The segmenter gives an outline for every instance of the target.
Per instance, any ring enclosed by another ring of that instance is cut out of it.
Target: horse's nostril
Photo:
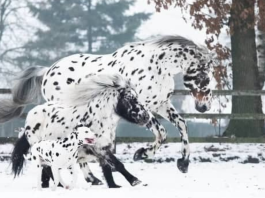
[[[145,122],[147,122],[149,120],[149,116],[148,112],[145,112],[144,117]]]
[[[199,112],[204,113],[206,110],[207,112],[207,106],[205,105],[200,106],[196,105],[196,108]]]

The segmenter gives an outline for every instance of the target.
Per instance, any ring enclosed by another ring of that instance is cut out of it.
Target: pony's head
[[[119,95],[117,105],[115,109],[116,113],[123,118],[130,122],[142,125],[146,124],[149,120],[150,117],[148,112],[141,103],[140,104],[137,98],[138,98],[138,96],[134,89],[131,87],[126,87],[128,88],[123,88],[119,89]]]
[[[199,67],[198,68],[192,67],[194,68],[188,68],[184,76],[184,84],[186,88],[190,89],[190,91],[195,100],[195,106],[196,110],[202,113],[206,111],[210,110],[211,106],[212,98],[212,92],[209,85],[210,81],[210,67],[211,61],[207,64],[203,64]]]

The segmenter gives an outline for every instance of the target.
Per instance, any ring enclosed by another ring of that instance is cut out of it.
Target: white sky
[[[180,35],[192,40],[193,40],[197,43],[203,44],[206,37],[205,32],[196,30],[192,28],[190,24],[185,23],[185,22],[182,18],[182,14],[179,8],[175,8],[172,6],[167,10],[161,9],[161,12],[156,12],[154,3],[150,4],[147,3],[147,0],[136,0],[135,6],[130,10],[133,12],[145,12],[152,13],[152,15],[148,21],[144,22],[140,28],[139,28],[137,36],[142,39],[161,34],[162,35]]]

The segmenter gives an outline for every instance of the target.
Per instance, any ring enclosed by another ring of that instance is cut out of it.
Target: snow
[[[65,198],[76,196],[128,198],[134,197],[150,197],[154,198],[158,197],[175,198],[179,197],[183,198],[196,198],[200,197],[223,198],[236,197],[245,198],[264,197],[265,191],[265,185],[264,181],[265,175],[265,162],[260,159],[259,163],[242,163],[246,156],[260,157],[257,154],[265,155],[265,144],[229,144],[195,143],[191,144],[192,155],[188,173],[184,174],[177,169],[175,161],[165,162],[161,163],[157,161],[153,163],[141,162],[135,162],[131,161],[134,151],[147,143],[133,143],[129,144],[118,144],[116,156],[124,162],[126,168],[134,175],[140,179],[142,183],[135,187],[131,187],[127,181],[117,172],[113,172],[116,183],[123,187],[119,189],[109,189],[105,184],[101,170],[98,163],[90,163],[91,170],[95,175],[104,182],[104,186],[92,186],[85,181],[79,169],[78,180],[76,188],[72,190],[68,190],[59,188],[55,192],[44,188],[41,192],[36,189],[37,180],[36,175],[36,170],[29,162],[25,167],[23,174],[19,178],[14,179],[10,169],[10,163],[7,161],[0,162],[0,187],[1,197],[5,198],[22,196],[23,197],[35,197],[62,196]],[[155,159],[176,158],[181,157],[179,152],[180,147],[180,143],[170,143],[164,145],[154,157]],[[223,156],[232,156],[237,155],[240,159],[225,162],[220,160],[213,161],[211,156],[211,162],[202,163],[198,160],[193,160],[194,157],[210,157],[213,153],[218,154],[223,154]],[[9,154],[12,150],[12,145],[7,144],[0,146],[0,153]],[[69,179],[65,171],[63,177]]]

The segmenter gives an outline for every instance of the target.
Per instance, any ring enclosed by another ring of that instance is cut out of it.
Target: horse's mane
[[[67,91],[68,93],[67,92],[68,97],[63,100],[63,104],[66,104],[72,106],[78,106],[87,104],[90,101],[101,94],[102,94],[107,91],[116,89],[117,90],[121,88],[134,88],[134,87],[130,82],[129,80],[125,78],[118,74],[101,74],[97,75],[90,75],[86,76],[86,79],[81,82],[78,86],[74,86]]]
[[[198,50],[206,54],[210,53],[209,52],[205,45],[204,46],[200,44],[197,43],[197,44],[193,41],[178,35],[168,35],[164,36],[158,36],[154,38],[148,40],[140,41],[136,42],[126,43],[126,45],[134,46],[143,45],[151,45],[159,47],[160,46],[167,46],[172,43],[173,44],[177,44],[181,46],[188,46]]]

